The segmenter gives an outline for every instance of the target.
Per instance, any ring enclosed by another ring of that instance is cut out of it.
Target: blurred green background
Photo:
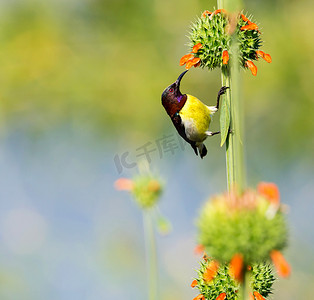
[[[219,137],[205,141],[210,154],[202,162],[191,149],[180,144],[160,101],[161,92],[184,70],[178,64],[180,57],[188,52],[187,39],[189,24],[206,9],[211,10],[217,4],[213,1],[83,0],[41,0],[7,1],[0,2],[0,85],[0,135],[0,299],[9,299],[147,299],[145,267],[141,214],[128,195],[114,191],[113,182],[120,177],[129,177],[136,173],[142,147],[146,145],[154,149],[150,154],[150,167],[164,178],[166,189],[160,205],[162,212],[172,221],[173,231],[169,236],[157,238],[160,264],[161,299],[191,299],[197,294],[189,286],[200,259],[192,253],[196,243],[195,221],[202,204],[209,195],[223,191],[226,187],[224,149],[219,147]],[[285,254],[294,269],[290,279],[277,281],[273,299],[311,299],[314,292],[314,232],[313,227],[314,195],[314,103],[312,92],[314,77],[314,4],[310,1],[277,1],[245,1],[245,10],[253,14],[263,33],[263,50],[272,55],[273,63],[257,62],[258,74],[255,78],[248,71],[243,73],[243,93],[245,108],[246,147],[248,182],[253,187],[261,180],[276,182],[281,190],[282,201],[289,205],[290,245]],[[182,82],[182,91],[195,95],[212,106],[221,83],[219,70],[210,72],[193,68]],[[177,145],[173,152],[159,151],[157,144],[166,136]],[[212,125],[214,129],[219,127],[217,116]],[[128,165],[120,161],[126,152]]]

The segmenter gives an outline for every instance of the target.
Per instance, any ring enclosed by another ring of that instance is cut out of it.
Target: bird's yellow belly
[[[185,132],[188,138],[193,141],[200,142],[204,141],[207,136],[205,132],[208,131],[211,120],[210,111],[207,106],[203,104],[200,100],[190,95],[187,95],[188,97],[186,102],[179,114],[180,114],[182,121],[185,127]]]

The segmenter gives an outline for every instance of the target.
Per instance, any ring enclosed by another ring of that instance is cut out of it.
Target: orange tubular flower
[[[241,17],[243,21],[248,23],[249,25],[253,23],[254,22],[252,22],[243,14],[241,14]]]
[[[257,50],[256,53],[256,55],[263,58],[265,54],[263,51]]]
[[[184,55],[180,60],[180,61],[179,65],[181,66],[185,64],[190,60],[194,58],[194,55],[190,53],[191,54]]]
[[[218,9],[214,11],[213,14],[223,13],[226,14],[227,13],[225,9]]]
[[[125,178],[119,178],[119,179],[115,181],[114,185],[117,190],[122,190],[131,191],[133,189],[134,185],[132,180]]]
[[[258,26],[254,23],[251,22],[250,24],[246,25],[241,27],[241,30],[254,30],[258,31]]]
[[[264,57],[263,58],[266,62],[271,63],[272,62],[272,58],[271,58],[270,54],[265,53]]]
[[[199,63],[200,62],[200,58],[194,57],[196,58],[194,58],[191,60],[190,60],[186,63],[186,67],[184,67],[188,70],[189,69],[193,66]]]
[[[217,261],[213,260],[208,264],[207,268],[204,273],[203,276],[204,281],[208,283],[209,282],[213,280],[217,274],[219,267],[219,263]]]
[[[194,45],[192,49],[192,53],[197,53],[198,50],[204,47],[203,46],[201,43],[197,43],[199,44]]]
[[[213,13],[207,10],[206,10],[202,13],[202,17],[206,18],[205,17],[210,15]]]
[[[242,281],[243,262],[243,255],[241,254],[235,254],[231,260],[230,265],[230,274],[235,280],[239,282]]]
[[[225,300],[226,296],[227,296],[226,293],[222,293],[215,299],[218,300]]]
[[[278,273],[281,277],[287,277],[290,275],[291,271],[290,265],[287,262],[283,256],[280,251],[276,250],[272,250],[270,254],[271,258]]]
[[[201,244],[197,245],[194,249],[194,253],[197,254],[203,254],[205,251],[205,247],[202,245]]]
[[[257,68],[252,61],[248,60],[247,62],[246,60],[246,66],[251,70],[252,74],[252,75],[256,76],[257,74]]]
[[[260,184],[259,182],[257,189],[260,194],[267,198],[270,202],[271,203],[277,206],[280,202],[280,195],[279,190],[276,184],[272,183],[262,182]]]
[[[191,284],[192,289],[193,288],[198,284],[197,281],[198,280],[193,280]]]
[[[248,18],[243,14],[241,14],[241,17],[244,22],[250,22]]]
[[[265,300],[264,297],[263,297],[256,291],[254,291],[253,294],[256,300]]]
[[[227,64],[229,60],[229,55],[227,50],[224,50],[222,54],[223,64]]]
[[[257,56],[259,56],[265,60],[266,62],[271,63],[272,61],[270,54],[264,53],[263,51],[257,50],[259,51],[256,51]]]
[[[192,299],[195,300],[205,300],[205,297],[201,294],[199,295]]]
[[[224,300],[226,297],[226,293],[222,293],[215,299],[218,300]]]

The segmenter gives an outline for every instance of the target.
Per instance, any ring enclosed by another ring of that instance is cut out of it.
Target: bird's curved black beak
[[[180,86],[180,83],[183,77],[186,73],[187,72],[189,71],[187,70],[185,71],[179,75],[178,79],[176,81],[177,86]]]
[[[177,94],[181,94],[180,91],[180,83],[183,77],[186,73],[187,72],[189,71],[187,70],[183,72],[179,75],[179,76],[175,83],[176,85],[176,90]]]

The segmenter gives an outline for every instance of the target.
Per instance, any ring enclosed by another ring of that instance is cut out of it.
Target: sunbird
[[[208,131],[212,115],[218,110],[219,106],[220,96],[224,94],[229,87],[224,86],[219,89],[216,106],[207,106],[194,96],[187,94],[182,94],[180,91],[180,82],[187,71],[182,72],[176,81],[165,89],[162,94],[162,104],[173,123],[180,136],[191,145],[196,155],[199,154],[202,159],[207,153],[207,149],[203,143],[206,138],[220,133],[219,131],[215,132]]]

